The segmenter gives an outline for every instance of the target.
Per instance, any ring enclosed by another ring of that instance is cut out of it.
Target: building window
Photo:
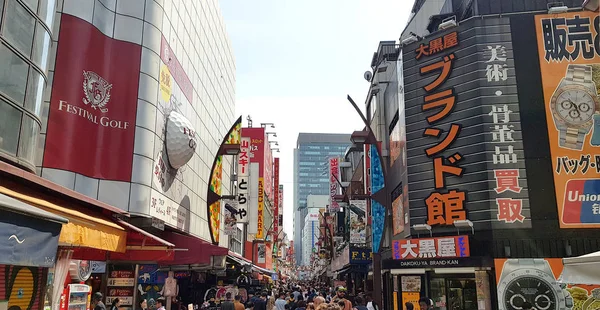
[[[18,149],[18,156],[27,160],[33,162],[35,158],[35,150],[37,143],[37,138],[39,134],[39,130],[40,126],[35,120],[26,114],[25,113],[21,127],[21,132]]]
[[[29,66],[18,56],[5,46],[0,44],[0,62],[3,66],[0,66],[0,92],[2,92],[20,104],[23,103],[25,95],[26,84]]]
[[[25,108],[36,115],[41,115],[42,99],[45,82],[41,74],[40,74],[34,69],[30,67],[30,72],[28,80],[25,101]]]
[[[7,8],[5,16],[4,27],[2,31],[3,35],[20,51],[27,56],[31,56],[32,45],[34,36],[35,22],[35,18],[20,4],[17,1],[13,0],[7,2]]]
[[[50,35],[42,25],[38,22],[36,29],[35,39],[33,47],[32,55],[31,59],[45,71],[47,70],[47,66],[49,53],[50,41]]]
[[[16,157],[19,134],[20,129],[22,112],[17,109],[5,101],[0,99],[0,149]]]
[[[243,233],[241,229],[237,227],[235,235],[229,235],[229,247],[228,247],[230,251],[240,254],[242,254],[242,241]]]

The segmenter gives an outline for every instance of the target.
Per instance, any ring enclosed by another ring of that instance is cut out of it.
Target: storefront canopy
[[[115,222],[126,230],[127,234],[126,250],[124,253],[116,252],[110,252],[99,250],[94,250],[82,248],[78,248],[74,250],[73,257],[75,259],[102,261],[108,260],[113,261],[126,261],[130,262],[153,261],[172,261],[174,257],[174,249],[175,245],[165,240],[131,224],[122,220],[117,219]]]
[[[600,284],[600,251],[580,256],[568,258],[563,258],[563,264],[564,266],[563,271],[560,277],[560,281],[563,283],[579,284],[598,285]]]
[[[243,257],[238,255],[233,252],[229,251],[227,257],[229,259],[240,265],[240,266],[245,265],[251,265],[253,270],[260,273],[264,275],[272,276],[272,275],[276,274],[274,271],[257,266],[251,263],[251,261]]]
[[[51,201],[38,197],[40,193],[25,189],[19,192],[0,186],[0,193],[1,193],[46,211],[68,219],[68,223],[62,225],[62,229],[59,238],[59,246],[83,247],[107,251],[118,252],[125,252],[127,234],[125,229],[102,215],[91,212],[83,212],[78,210],[77,206],[72,205],[68,202],[50,197],[43,197],[53,200]]]
[[[0,256],[0,264],[26,266],[49,267],[54,266],[59,237],[62,225],[68,223],[67,219],[34,207],[25,203],[0,193],[0,249],[3,253]]]
[[[202,240],[202,239],[173,232],[165,232],[163,235],[164,239],[175,245],[174,259],[171,261],[162,261],[158,264],[165,265],[210,265],[212,256],[220,256],[225,257],[228,253],[228,249],[214,245],[207,241]]]

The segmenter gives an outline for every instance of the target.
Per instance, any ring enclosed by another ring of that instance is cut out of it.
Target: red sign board
[[[274,158],[274,194],[273,215],[274,213],[273,220],[273,228],[275,236],[277,236],[279,232],[279,205],[280,201],[279,188],[279,158]]]
[[[392,253],[394,259],[406,260],[413,259],[428,259],[451,258],[458,258],[469,257],[470,255],[469,241],[468,236],[450,236],[446,237],[426,238],[397,240],[393,241]]]
[[[58,47],[48,123],[47,135],[43,163],[44,167],[70,171],[94,178],[128,182],[131,178],[141,54],[141,46],[107,37],[91,24],[75,17],[66,14],[62,16],[60,32],[61,42]]]

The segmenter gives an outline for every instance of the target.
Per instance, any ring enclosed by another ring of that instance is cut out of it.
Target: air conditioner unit
[[[454,27],[456,27],[458,24],[456,20],[456,16],[452,16],[442,20],[442,21],[438,27],[438,30],[443,30],[448,29]]]

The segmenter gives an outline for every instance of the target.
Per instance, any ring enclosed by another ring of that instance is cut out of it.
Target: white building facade
[[[144,0],[60,0],[56,4],[48,70],[48,86],[41,103],[41,127],[35,163],[38,174],[56,183],[126,211],[135,216],[163,224],[210,241],[206,199],[211,167],[220,144],[235,119],[235,67],[233,53],[217,0],[196,1]],[[222,191],[229,192],[231,159],[225,156],[223,162]],[[227,238],[220,238],[220,245],[227,247]],[[178,158],[178,165],[173,165],[174,158]]]

